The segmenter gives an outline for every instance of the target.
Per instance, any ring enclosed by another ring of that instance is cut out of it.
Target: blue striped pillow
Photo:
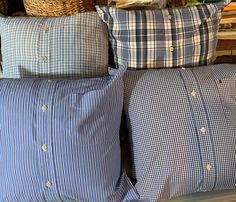
[[[104,202],[125,201],[137,198],[137,194],[126,175],[121,169],[120,156],[119,130],[123,100],[123,71],[119,71],[111,76],[102,78],[82,80],[37,80],[30,79],[18,80],[4,79],[0,80],[0,180],[0,201],[19,202],[54,201],[58,202],[85,201]]]
[[[206,66],[195,68],[128,71],[124,78],[125,91],[124,102],[124,109],[128,119],[128,123],[134,167],[133,177],[137,180],[136,187],[140,195],[141,199],[149,199],[152,201],[157,201],[188,194],[199,192],[228,189],[236,189],[236,99],[236,65],[223,64],[225,65],[218,65]]]
[[[59,78],[71,78],[94,77],[107,75],[108,59],[108,35],[107,28],[101,20],[96,12],[86,12],[69,16],[53,17],[0,17],[0,33],[2,41],[3,73],[5,78],[24,78],[28,77]]]
[[[205,4],[187,7],[171,8],[151,10],[124,10],[111,7],[96,7],[99,15],[103,21],[107,24],[113,49],[116,66],[128,64],[128,68],[133,70],[140,69],[168,68],[177,67],[189,67],[205,65],[212,63],[214,60],[214,56],[216,49],[219,24],[224,3],[221,2],[216,4]]]

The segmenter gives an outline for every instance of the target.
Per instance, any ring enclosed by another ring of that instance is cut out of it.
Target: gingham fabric
[[[148,199],[155,201],[166,199],[196,192],[201,192],[225,189],[236,189],[236,111],[236,65],[225,64],[221,65],[206,66],[195,68],[128,71],[124,79],[125,84],[124,109],[127,116],[133,161],[134,170],[133,174],[137,181],[136,187],[142,199]]]
[[[4,79],[0,80],[0,138],[0,202],[7,202],[95,202],[115,202],[128,201],[138,197],[137,193],[124,172],[121,172],[119,135],[119,128],[123,103],[123,71],[119,71],[110,77],[82,80],[50,80],[28,79],[20,80]]]
[[[117,9],[113,7],[96,7],[99,15],[108,27],[111,42],[117,66],[122,65],[128,65],[128,69],[150,69],[157,68],[188,67],[206,65],[213,62],[217,43],[217,36],[221,14],[224,3],[222,2],[215,4],[205,4],[188,7],[183,7],[171,9],[143,10],[127,10]]]
[[[3,73],[5,78],[41,77],[46,78],[70,78],[93,77],[107,75],[108,57],[108,37],[107,28],[101,20],[96,12],[87,12],[76,14],[71,16],[53,17],[7,17],[9,18],[0,17],[0,33],[2,40],[3,68]]]
[[[174,199],[167,201],[170,202],[211,202],[235,202],[236,200],[236,193],[235,189],[231,190],[226,190],[216,191],[206,192],[196,193],[189,195],[181,197],[178,197]]]

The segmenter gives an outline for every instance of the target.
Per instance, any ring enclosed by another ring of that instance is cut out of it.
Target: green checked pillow
[[[107,25],[114,54],[117,67],[120,65],[128,65],[128,69],[148,69],[157,68],[188,67],[207,65],[213,62],[217,43],[217,36],[222,10],[224,6],[224,2],[212,4],[204,4],[187,7],[171,8],[152,10],[124,10],[111,7],[97,7],[98,14]]]
[[[96,12],[86,12],[69,16],[51,17],[4,17],[0,16],[0,33],[2,41],[3,71],[4,78],[25,78],[30,77],[57,78],[75,79],[89,77],[98,77],[107,75],[108,59],[108,34],[106,25],[101,20]]]

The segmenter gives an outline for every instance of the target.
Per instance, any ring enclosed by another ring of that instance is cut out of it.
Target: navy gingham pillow
[[[236,65],[224,64],[219,65],[212,65],[195,68],[183,68],[129,71],[125,74],[124,81],[125,90],[124,99],[124,109],[128,119],[128,126],[130,138],[134,169],[133,176],[137,181],[135,185],[140,195],[141,199],[149,199],[152,201],[158,201],[192,193],[228,189],[236,189],[236,120]]]
[[[96,7],[100,17],[108,26],[111,42],[117,66],[128,64],[128,69],[141,69],[164,68],[196,66],[206,65],[213,62],[217,43],[217,36],[222,9],[224,5],[224,1],[216,4],[205,4],[187,7],[151,10],[124,10],[111,7]]]
[[[0,33],[2,41],[3,73],[5,78],[24,78],[29,77],[58,78],[71,78],[94,77],[107,75],[108,59],[108,33],[106,25],[101,20],[96,12],[86,12],[69,16],[51,17],[4,17],[0,16]]]

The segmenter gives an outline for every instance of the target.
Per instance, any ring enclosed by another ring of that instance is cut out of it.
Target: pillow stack
[[[17,201],[21,202],[38,201],[62,201],[66,202],[73,201],[94,201],[98,202],[129,201],[140,197],[121,166],[121,156],[119,134],[119,130],[123,105],[123,75],[125,71],[125,67],[115,71],[108,72],[108,34],[106,25],[101,20],[96,12],[86,12],[69,16],[53,17],[0,17],[0,33],[2,41],[3,65],[3,73],[4,79],[0,79],[0,180],[0,201]]]
[[[236,65],[213,65],[217,42],[217,36],[221,15],[225,2],[219,2],[188,7],[123,10],[113,7],[97,7],[97,12],[78,13],[70,16],[50,17],[8,17],[0,16],[0,34],[2,42],[3,68],[4,79],[0,79],[0,201],[63,201],[116,202],[139,201],[162,201],[194,193],[230,189],[236,189],[236,161],[235,157],[236,139]],[[124,110],[128,129],[128,136],[130,141],[132,164],[132,184],[125,171],[121,162],[121,149],[119,136],[122,110]],[[115,69],[108,69],[109,47],[109,40],[114,54]]]
[[[213,65],[217,42],[217,36],[221,14],[225,2],[218,3],[204,4],[187,7],[170,8],[150,10],[125,10],[112,7],[97,7],[98,14],[107,25],[117,68],[126,65],[128,69],[124,78],[124,110],[126,115],[131,149],[132,163],[132,177],[135,182],[135,186],[142,201],[161,201],[194,193],[228,189],[235,189],[236,173],[235,163],[236,127],[235,119],[236,93],[236,65]]]

